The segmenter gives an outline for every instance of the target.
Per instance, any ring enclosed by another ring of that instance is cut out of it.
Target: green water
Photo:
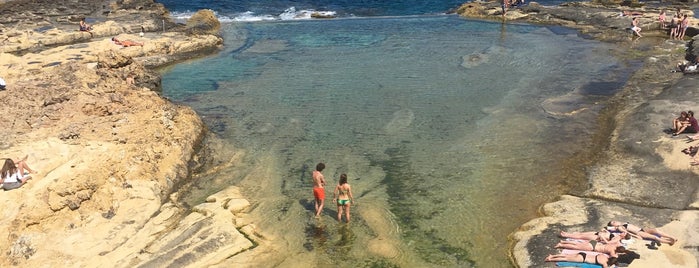
[[[253,204],[248,216],[284,250],[259,263],[290,267],[427,267],[509,267],[507,236],[526,221],[535,217],[538,206],[563,192],[578,178],[572,177],[568,161],[586,149],[595,127],[596,113],[626,78],[606,45],[583,39],[566,29],[470,21],[453,16],[418,16],[412,17],[282,22],[264,22],[224,25],[226,46],[218,55],[178,65],[163,71],[163,95],[194,108],[217,135],[232,143],[241,157],[235,166],[203,179],[201,194],[232,184],[240,185]],[[350,225],[338,224],[331,192],[341,173],[347,173],[357,199]],[[325,211],[321,219],[314,219],[310,175],[317,162],[326,162],[325,178],[329,181]]]

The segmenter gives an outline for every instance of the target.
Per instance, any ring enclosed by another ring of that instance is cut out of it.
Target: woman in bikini
[[[595,255],[593,256],[583,252],[572,254],[562,254],[550,255],[545,258],[545,262],[555,262],[562,261],[584,263],[597,264],[602,266],[603,268],[607,268],[616,263],[617,259],[613,257],[607,257],[606,255],[602,254]]]
[[[587,241],[593,240],[607,244],[608,243],[612,243],[619,242],[623,239],[627,239],[631,237],[627,233],[615,234],[610,232],[605,229],[600,231],[594,232],[569,232],[561,231],[560,234],[561,237],[566,238],[582,240],[589,240]]]
[[[586,251],[592,251],[606,254],[612,257],[618,257],[618,253],[627,253],[626,247],[625,249],[620,242],[609,243],[607,244],[599,243],[595,240],[583,241],[571,241],[563,240],[558,243],[554,248]]]
[[[338,211],[337,217],[338,221],[342,222],[342,215],[344,210],[347,223],[350,221],[350,206],[353,202],[353,197],[350,184],[347,183],[347,174],[341,174],[340,178],[339,183],[336,187],[333,194],[333,201],[336,202]]]
[[[613,231],[627,232],[634,236],[645,239],[653,240],[659,244],[664,243],[668,244],[672,246],[678,239],[663,232],[656,228],[645,227],[641,227],[628,223],[630,222],[609,221],[607,229]]]

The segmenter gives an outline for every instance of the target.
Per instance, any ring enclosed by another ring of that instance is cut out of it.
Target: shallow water
[[[227,47],[218,55],[181,64],[163,71],[163,94],[194,108],[213,131],[246,153],[244,159],[232,169],[217,173],[191,200],[229,184],[241,185],[254,205],[250,215],[261,228],[272,235],[288,255],[278,254],[276,262],[296,266],[376,266],[508,267],[508,235],[535,215],[538,206],[567,190],[571,184],[585,182],[568,163],[587,147],[600,106],[628,78],[606,45],[580,38],[575,32],[564,29],[465,20],[452,15],[224,24]],[[351,225],[336,224],[331,192],[341,173],[347,173],[357,199]],[[326,209],[321,220],[313,219],[310,173],[317,162],[326,162],[325,176],[329,183]]]

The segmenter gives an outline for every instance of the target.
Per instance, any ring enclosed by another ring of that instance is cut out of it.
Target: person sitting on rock
[[[632,20],[631,30],[637,35],[640,37],[642,37],[641,33],[640,35],[641,29],[638,25],[638,21],[636,17],[635,16]]]
[[[2,188],[5,190],[10,190],[18,188],[25,184],[32,177],[23,171],[26,170],[31,171],[23,160],[18,161],[19,165],[15,163],[12,159],[5,159],[4,163],[0,171],[0,183],[2,183]]]
[[[91,37],[93,37],[93,33],[91,32],[92,28],[92,27],[85,22],[85,18],[81,18],[80,23],[79,30],[84,32],[88,32],[89,33]]]
[[[114,37],[111,39],[115,44],[120,45],[123,47],[138,46],[142,46],[145,44],[138,42],[137,42],[130,40],[120,40],[115,37]]]

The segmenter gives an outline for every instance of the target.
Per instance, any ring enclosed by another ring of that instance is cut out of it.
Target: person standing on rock
[[[325,194],[324,187],[326,183],[323,176],[322,172],[326,165],[322,162],[317,164],[316,169],[312,172],[313,186],[313,191],[315,202],[315,217],[320,217],[320,212],[321,214],[324,204]]]

